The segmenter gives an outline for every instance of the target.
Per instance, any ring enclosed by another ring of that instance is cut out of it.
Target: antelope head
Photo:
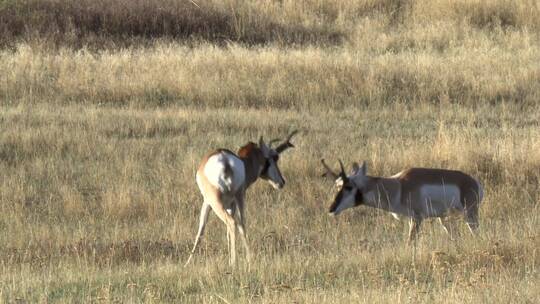
[[[342,160],[339,160],[340,168],[339,174],[334,172],[324,161],[324,159],[321,161],[326,172],[322,175],[333,179],[338,190],[338,192],[329,210],[330,215],[336,215],[343,211],[343,210],[357,206],[363,203],[363,194],[366,181],[367,180],[366,175],[367,171],[366,164],[364,161],[361,167],[356,163],[353,163],[351,175],[346,175]]]
[[[260,175],[261,178],[268,181],[274,188],[279,189],[283,188],[285,181],[282,175],[278,166],[279,157],[281,153],[289,148],[293,148],[294,146],[290,141],[294,135],[299,131],[295,130],[289,134],[285,140],[275,148],[271,148],[273,143],[279,141],[278,139],[271,140],[268,144],[265,143],[262,136],[260,137],[259,142],[259,147],[262,151],[265,163],[261,172]]]

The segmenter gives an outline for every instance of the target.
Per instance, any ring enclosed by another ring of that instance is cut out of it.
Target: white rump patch
[[[236,156],[225,152],[221,152],[209,158],[204,168],[204,173],[209,182],[218,189],[221,193],[229,193],[238,191],[245,181],[245,171],[244,162]],[[229,173],[225,170],[227,164],[230,169]]]

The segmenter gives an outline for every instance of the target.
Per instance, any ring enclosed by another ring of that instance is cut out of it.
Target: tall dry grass
[[[150,49],[131,49],[122,51],[95,53],[65,49],[53,54],[21,45],[16,52],[6,51],[0,53],[0,94],[3,104],[34,103],[43,98],[58,104],[76,103],[118,106],[156,107],[173,105],[213,107],[238,106],[242,107],[305,108],[359,106],[370,104],[384,105],[395,102],[422,103],[455,103],[471,105],[509,102],[521,105],[535,105],[539,97],[540,74],[537,63],[540,59],[540,47],[532,34],[516,33],[505,34],[507,42],[501,46],[490,40],[483,41],[474,36],[466,40],[476,40],[479,46],[457,46],[444,53],[420,48],[398,51],[371,51],[372,48],[394,48],[420,29],[416,29],[411,33],[405,34],[396,41],[396,37],[357,49],[353,47],[336,50],[313,48],[290,50],[271,47],[248,49],[235,45],[223,49],[208,45],[192,48],[175,45],[163,45]]]
[[[221,107],[225,106],[299,108],[354,106],[398,102],[423,103],[495,104],[501,102],[513,102],[520,105],[534,105],[538,101],[540,48],[536,15],[539,6],[534,2],[489,1],[484,5],[478,2],[420,1],[345,1],[337,4],[332,1],[279,2],[273,1],[200,2],[221,12],[238,13],[238,18],[260,22],[267,19],[293,32],[277,34],[280,38],[271,37],[277,32],[262,25],[245,24],[245,29],[262,38],[233,39],[232,18],[224,17],[222,22],[209,15],[213,10],[203,10],[190,2],[170,0],[159,4],[137,0],[129,5],[121,1],[97,2],[91,5],[82,2],[42,1],[4,2],[0,10],[5,30],[15,36],[3,35],[10,47],[0,51],[0,101],[4,104],[27,103],[42,99],[61,104],[83,103],[153,107],[176,105]],[[293,33],[299,24],[308,29],[344,33],[342,42],[328,44],[324,35],[313,34],[308,45],[293,41],[303,34]],[[66,22],[96,14],[98,23],[79,21],[73,41],[48,18],[57,10],[67,10],[58,16],[59,21]],[[192,22],[188,25],[165,26],[166,18],[158,14],[166,14],[178,22]],[[44,30],[37,40],[26,34],[15,34],[24,28],[26,32]],[[129,31],[139,29],[153,32],[146,37]],[[511,14],[514,21],[501,21],[501,14]],[[97,49],[87,38],[96,37]],[[44,13],[37,13],[32,4],[41,7]],[[131,43],[122,42],[124,38],[138,40]],[[264,41],[262,46],[255,47],[256,41]],[[215,26],[205,25],[204,22],[215,22]],[[95,10],[92,14],[80,11]]]
[[[429,25],[443,21],[447,23],[487,30],[538,30],[540,23],[537,17],[540,7],[537,1],[529,0],[519,2],[503,0],[477,1],[419,0],[373,0],[353,1],[315,0],[291,1],[199,0],[195,1],[173,0],[150,1],[146,0],[127,1],[123,0],[104,1],[42,0],[25,0],[21,1],[3,0],[0,4],[0,46],[13,47],[20,42],[34,42],[52,47],[67,46],[76,48],[87,47],[98,49],[150,44],[154,40],[209,41],[217,43],[232,41],[249,45],[276,43],[282,45],[298,44],[323,45],[340,44],[351,39],[362,25],[362,21],[372,19],[382,20],[388,30],[406,28],[418,24]]]
[[[308,112],[223,108],[217,111],[191,108],[133,109],[38,104],[2,107],[1,186],[2,229],[0,257],[3,268],[0,276],[3,300],[24,299],[30,301],[98,301],[221,302],[220,297],[232,302],[316,302],[337,303],[345,300],[379,302],[398,301],[438,302],[532,302],[538,295],[538,212],[540,168],[538,110],[525,112],[506,104],[473,108],[426,105],[410,109],[406,104],[359,109],[314,111]],[[486,196],[481,209],[481,232],[477,238],[470,237],[461,219],[456,224],[462,236],[451,242],[436,222],[425,223],[416,252],[405,244],[406,223],[393,220],[388,214],[365,208],[357,208],[337,218],[327,217],[326,211],[333,195],[331,184],[320,178],[319,161],[322,156],[332,161],[340,157],[347,161],[367,159],[371,174],[387,176],[411,165],[461,169],[479,178],[484,185]],[[246,270],[241,257],[239,269],[232,271],[226,266],[227,252],[223,225],[213,216],[201,249],[190,267],[182,268],[195,232],[201,199],[194,182],[194,172],[202,155],[214,147],[236,147],[263,134],[269,138],[285,134],[287,130],[298,127],[303,131],[296,140],[297,148],[283,157],[280,164],[289,185],[279,193],[263,183],[256,183],[247,195],[247,214],[250,243],[256,256],[251,270]]]
[[[51,47],[66,46],[77,48],[85,46],[98,49],[109,48],[115,49],[131,45],[151,44],[152,40],[185,40],[193,42],[201,40],[219,43],[235,41],[250,45],[277,42],[285,44],[290,43],[336,43],[343,39],[344,33],[334,25],[326,23],[318,25],[314,16],[300,17],[293,19],[283,18],[280,12],[283,8],[277,3],[270,2],[229,0],[225,1],[204,0],[200,1],[166,0],[157,1],[139,0],[135,1],[117,0],[112,1],[32,0],[22,1],[3,1],[0,7],[0,23],[3,34],[0,39],[0,46],[13,47],[17,41],[33,42]]]
[[[202,10],[188,1],[83,1],[0,1],[0,146],[0,299],[4,302],[34,302],[331,303],[354,302],[385,303],[534,303],[540,296],[539,220],[540,144],[538,4],[534,1],[306,1],[195,1]],[[371,175],[390,175],[410,166],[460,169],[482,180],[486,197],[480,209],[481,229],[478,237],[469,236],[461,220],[456,223],[461,237],[452,242],[435,221],[425,223],[416,249],[405,245],[406,225],[375,209],[356,208],[335,219],[325,215],[333,195],[332,184],[320,178],[319,159],[367,160]],[[280,165],[288,185],[279,193],[260,181],[247,194],[247,230],[255,257],[251,270],[244,265],[242,253],[238,269],[228,268],[224,226],[212,216],[202,246],[190,267],[182,268],[195,234],[201,200],[193,176],[203,154],[218,147],[235,148],[258,137],[277,138],[298,127],[296,147],[281,158]]]

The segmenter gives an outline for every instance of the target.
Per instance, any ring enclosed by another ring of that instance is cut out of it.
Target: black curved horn
[[[339,174],[335,173],[326,163],[324,159],[321,159],[321,162],[326,171],[321,175],[324,177],[330,177],[334,180],[338,178],[339,176]]]
[[[347,180],[347,176],[345,172],[344,166],[341,160],[339,159],[338,159],[340,166],[341,171],[339,175],[341,176],[344,182]]]
[[[293,148],[294,146],[290,141],[294,135],[298,133],[298,130],[294,130],[289,134],[283,143],[276,147],[276,152],[280,153],[284,151],[289,148]]]

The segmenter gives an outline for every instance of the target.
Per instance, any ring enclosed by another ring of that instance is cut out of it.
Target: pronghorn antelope
[[[396,219],[405,216],[410,218],[409,242],[415,240],[423,219],[431,217],[437,217],[446,232],[450,233],[445,217],[458,212],[463,213],[466,222],[473,235],[478,226],[478,209],[483,197],[483,190],[481,184],[474,178],[462,172],[449,170],[425,168],[414,168],[408,169],[388,178],[368,176],[365,162],[360,166],[354,162],[352,173],[347,176],[340,159],[341,172],[337,175],[322,159],[321,161],[326,171],[323,175],[334,179],[339,192],[329,210],[330,214],[336,215],[348,208],[358,206],[362,204],[391,212]]]
[[[271,146],[275,139],[266,144],[261,136],[258,145],[251,142],[240,148],[237,154],[225,149],[219,149],[205,156],[202,161],[196,174],[197,184],[203,197],[203,202],[201,210],[198,230],[192,251],[184,266],[188,265],[199,243],[207,222],[211,208],[227,226],[227,237],[230,254],[229,264],[234,266],[236,259],[235,241],[237,227],[247,254],[248,264],[250,260],[250,252],[244,226],[244,200],[246,189],[259,178],[266,180],[276,189],[280,189],[286,184],[278,166],[279,154],[286,150],[295,146],[289,141],[298,132],[293,130],[283,142],[274,149]]]

